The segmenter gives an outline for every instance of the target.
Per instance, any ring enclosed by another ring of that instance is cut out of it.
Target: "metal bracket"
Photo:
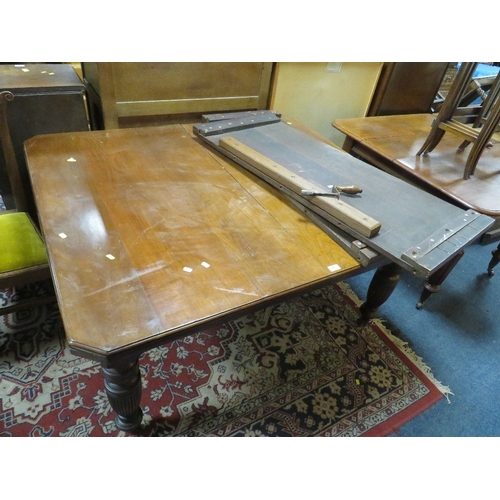
[[[402,259],[408,262],[412,262],[417,261],[447,240],[451,238],[459,232],[463,228],[479,217],[479,213],[473,210],[468,210],[461,216],[453,220],[417,245],[410,248],[402,254]]]
[[[487,228],[491,226],[491,218],[483,215],[473,210],[468,210],[460,216],[454,219],[448,224],[421,242],[421,243],[410,248],[402,254],[401,260],[409,264],[417,271],[426,275],[432,270],[434,271],[449,260],[460,249],[465,247],[477,238],[478,234],[482,234]]]
[[[261,126],[282,121],[280,115],[270,111],[262,111],[258,113],[242,113],[230,119],[219,119],[196,125],[193,128],[195,132],[202,136],[208,136]],[[208,114],[205,119],[210,116]]]
[[[221,113],[217,113],[202,115],[202,121],[206,123],[219,121],[224,120],[234,120],[249,117],[255,117],[259,118],[263,115],[267,115],[272,112],[275,116],[280,118],[282,116],[280,112],[265,110],[257,110],[255,111],[247,111],[235,112]]]

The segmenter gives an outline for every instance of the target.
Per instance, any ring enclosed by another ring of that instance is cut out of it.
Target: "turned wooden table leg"
[[[399,282],[400,273],[401,267],[393,262],[377,269],[372,279],[368,289],[366,301],[360,306],[361,321],[365,322],[375,316],[378,309],[390,296]]]
[[[103,366],[104,379],[106,392],[111,406],[117,414],[115,421],[118,428],[125,431],[133,431],[139,427],[141,423],[143,414],[140,405],[142,391],[138,360],[124,362],[104,368]]]
[[[463,249],[455,255],[448,263],[443,266],[430,276],[425,284],[419,300],[416,306],[417,309],[421,309],[425,301],[434,293],[438,292],[442,284],[446,278],[453,269],[458,262],[462,257],[464,253]]]
[[[492,251],[492,258],[488,266],[487,272],[490,277],[494,276],[494,272],[493,268],[500,262],[500,243],[497,248],[497,249]]]

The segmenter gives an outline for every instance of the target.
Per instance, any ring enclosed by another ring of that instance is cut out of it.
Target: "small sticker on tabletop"
[[[328,270],[331,272],[334,272],[340,270],[341,268],[338,264],[335,264],[328,266]]]

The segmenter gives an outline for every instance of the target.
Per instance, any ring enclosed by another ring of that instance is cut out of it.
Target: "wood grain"
[[[334,278],[340,279],[360,269],[360,265],[288,202],[273,199],[276,191],[244,175],[239,177],[232,162],[216,157],[204,147],[183,127],[177,125],[159,127],[37,136],[26,143],[26,154],[68,341],[73,350],[96,358],[126,351],[138,351],[165,338],[181,334],[184,330],[278,298]]]
[[[264,173],[277,180],[297,194],[300,194],[302,190],[322,191],[321,187],[310,182],[294,173],[232,137],[222,137],[219,142],[220,146]],[[368,237],[374,237],[379,231],[382,224],[346,203],[335,198],[316,196],[307,198],[311,203],[326,211],[360,233]]]

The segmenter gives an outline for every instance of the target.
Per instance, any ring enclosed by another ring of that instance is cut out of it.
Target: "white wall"
[[[334,128],[331,124],[334,119],[361,117],[365,116],[368,107],[376,85],[382,64],[377,62],[364,63],[312,63],[277,63],[276,75],[272,92],[271,109],[280,112],[285,116],[299,121],[332,142],[341,147],[345,136]],[[340,71],[332,72],[327,70],[329,64],[331,68],[341,64]]]

